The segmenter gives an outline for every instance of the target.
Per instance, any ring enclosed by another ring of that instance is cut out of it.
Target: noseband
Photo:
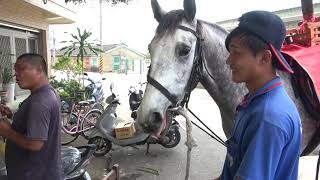
[[[176,28],[186,31],[191,32],[197,39],[196,44],[196,48],[195,50],[193,64],[190,76],[185,90],[185,94],[183,99],[180,104],[181,105],[183,106],[188,103],[191,91],[195,88],[199,81],[201,75],[202,69],[202,51],[201,44],[202,40],[197,32],[192,29],[188,27],[180,25]],[[171,102],[173,107],[175,107],[179,105],[179,100],[177,96],[172,93],[171,93],[163,86],[157,81],[150,76],[151,69],[151,65],[149,71],[148,69],[147,79],[148,83],[149,83],[158,90]],[[197,27],[197,31],[198,31],[198,25]]]

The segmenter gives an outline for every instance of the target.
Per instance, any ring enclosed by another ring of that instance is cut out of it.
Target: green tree
[[[64,72],[67,76],[67,80],[71,79],[70,78],[70,73],[71,73],[73,69],[72,66],[73,66],[71,58],[66,56],[61,56],[63,57],[59,57],[57,61],[52,67],[53,69],[58,70]]]
[[[70,55],[74,52],[78,53],[77,54],[77,63],[81,63],[82,72],[82,77],[83,77],[84,68],[83,65],[84,56],[88,54],[88,50],[90,52],[92,52],[98,56],[98,53],[104,52],[102,50],[98,48],[92,47],[92,43],[89,42],[89,39],[92,34],[93,33],[88,31],[85,29],[82,33],[78,27],[77,30],[78,34],[76,35],[75,35],[71,33],[72,39],[70,42],[71,42],[71,45],[63,47],[61,50],[61,51],[65,51],[64,54],[66,56],[70,57]],[[83,86],[84,84],[84,78],[81,79],[83,79]],[[63,43],[67,42],[65,41],[61,42]]]
[[[67,76],[67,80],[70,80],[71,73],[73,72],[73,77],[74,79],[81,74],[82,71],[81,64],[77,62],[78,63],[74,63],[71,58],[72,57],[65,56],[61,56],[63,57],[59,57],[57,61],[52,67],[53,69],[58,70],[64,72]]]

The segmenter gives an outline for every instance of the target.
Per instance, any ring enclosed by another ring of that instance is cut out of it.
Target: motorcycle
[[[88,144],[88,145],[76,147],[67,146],[63,146],[61,147],[61,151],[63,175],[63,179],[66,180],[91,180],[91,178],[89,174],[85,169],[89,163],[96,148],[96,145],[92,144]]]
[[[143,96],[142,86],[147,83],[143,83],[139,82],[136,86],[130,86],[128,90],[129,90],[129,95],[128,93],[129,99],[130,110],[132,111],[131,116],[134,119],[138,118],[137,117],[137,110],[142,100]]]
[[[63,146],[61,147],[62,169],[62,174],[63,180],[91,180],[91,178],[89,174],[86,170],[87,165],[88,165],[96,148],[96,145],[92,144],[88,144],[88,145],[76,147],[68,146]],[[1,172],[0,179],[7,179],[6,175],[6,169],[4,166],[2,169],[1,167]]]
[[[113,91],[113,82],[110,86],[111,94],[106,100],[108,105],[96,122],[95,127],[91,132],[88,139],[89,139],[88,144],[96,144],[97,148],[93,155],[98,157],[104,155],[110,151],[113,143],[119,146],[123,146],[142,145],[147,144],[147,153],[149,153],[149,144],[160,144],[166,148],[172,148],[179,144],[181,137],[179,130],[179,124],[174,118],[172,113],[168,112],[166,117],[167,121],[166,125],[162,133],[160,138],[154,136],[150,134],[144,133],[136,121],[134,121],[134,125],[136,128],[136,132],[133,137],[128,138],[124,139],[117,139],[115,133],[115,128],[118,122],[121,122],[121,119],[117,115],[116,111],[117,107],[120,103],[118,96],[117,97]],[[132,104],[140,106],[141,101],[141,97],[140,101],[133,103]],[[135,105],[132,110],[133,111],[137,110]]]
[[[83,74],[87,77],[85,79],[87,82],[85,86],[85,90],[87,97],[95,102],[102,102],[104,98],[104,94],[102,85],[102,81],[106,79],[104,78],[103,77],[101,82],[101,80],[96,81],[90,78],[87,73],[85,73]]]

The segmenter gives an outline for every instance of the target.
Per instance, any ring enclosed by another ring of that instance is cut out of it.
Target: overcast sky
[[[139,51],[145,53],[147,52],[147,46],[154,34],[157,23],[153,16],[150,0],[134,0],[127,5],[121,4],[113,7],[109,4],[103,2],[103,44],[110,44],[123,42],[131,48]],[[196,16],[199,19],[205,20],[209,22],[215,22],[239,17],[242,14],[251,10],[264,10],[273,11],[300,6],[302,0],[218,0],[196,0],[197,11]],[[77,12],[77,22],[70,25],[55,25],[50,27],[50,33],[54,32],[54,36],[56,40],[56,47],[61,47],[60,42],[69,38],[71,32],[75,32],[76,28],[87,29],[93,32],[92,40],[96,39],[99,40],[99,0],[86,0],[87,4],[77,5],[68,4],[67,6]],[[158,0],[161,7],[166,11],[183,8],[183,0]],[[313,3],[319,3],[320,0],[313,0]]]

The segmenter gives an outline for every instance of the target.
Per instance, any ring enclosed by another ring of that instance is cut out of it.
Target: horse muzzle
[[[139,123],[145,133],[154,134],[158,134],[159,130],[161,134],[161,131],[164,129],[162,128],[165,120],[161,114],[161,113],[153,111],[150,111],[149,115],[147,115],[147,121]]]

